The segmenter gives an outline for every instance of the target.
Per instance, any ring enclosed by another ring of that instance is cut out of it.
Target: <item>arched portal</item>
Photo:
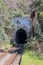
[[[16,36],[16,41],[18,44],[25,43],[27,38],[27,34],[25,30],[23,29],[19,29],[18,31],[17,29]]]

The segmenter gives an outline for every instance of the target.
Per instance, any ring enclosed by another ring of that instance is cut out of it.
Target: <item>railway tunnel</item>
[[[17,43],[21,44],[22,43],[26,43],[28,41],[25,41],[29,38],[30,34],[30,21],[29,17],[16,17],[12,20],[13,22],[13,26],[14,24],[15,28],[12,33],[13,40]]]
[[[25,43],[27,38],[27,34],[25,30],[23,29],[19,29],[18,31],[17,29],[16,36],[16,42],[19,44],[24,44]]]

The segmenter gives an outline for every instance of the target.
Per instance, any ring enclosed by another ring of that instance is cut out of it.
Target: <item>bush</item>
[[[27,42],[24,46],[24,50],[31,50],[36,52],[37,55],[38,53],[38,55],[42,53],[43,51],[43,43],[42,45],[43,41],[43,37],[40,35],[35,36],[37,37],[32,38],[29,40]]]
[[[14,46],[16,45],[16,41],[15,43],[13,39],[10,39],[10,43],[13,47]]]
[[[14,11],[14,15],[15,17],[19,17],[23,15],[22,14],[21,12],[17,10],[18,11]]]

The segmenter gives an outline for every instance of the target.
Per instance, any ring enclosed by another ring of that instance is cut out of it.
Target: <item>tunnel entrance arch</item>
[[[27,33],[24,29],[20,29],[16,31],[16,42],[19,44],[24,44],[26,41],[27,37]]]

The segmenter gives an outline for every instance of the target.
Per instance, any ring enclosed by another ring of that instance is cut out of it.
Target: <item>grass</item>
[[[3,47],[10,48],[12,46],[9,44],[5,43],[1,46]]]
[[[41,56],[35,54],[35,52],[33,51],[25,51],[22,57],[21,65],[43,65],[43,54],[39,55]]]
[[[0,48],[1,48],[5,51],[6,51],[13,46],[8,42],[4,42],[0,44]]]
[[[43,17],[43,10],[41,13],[40,11],[40,16]]]

